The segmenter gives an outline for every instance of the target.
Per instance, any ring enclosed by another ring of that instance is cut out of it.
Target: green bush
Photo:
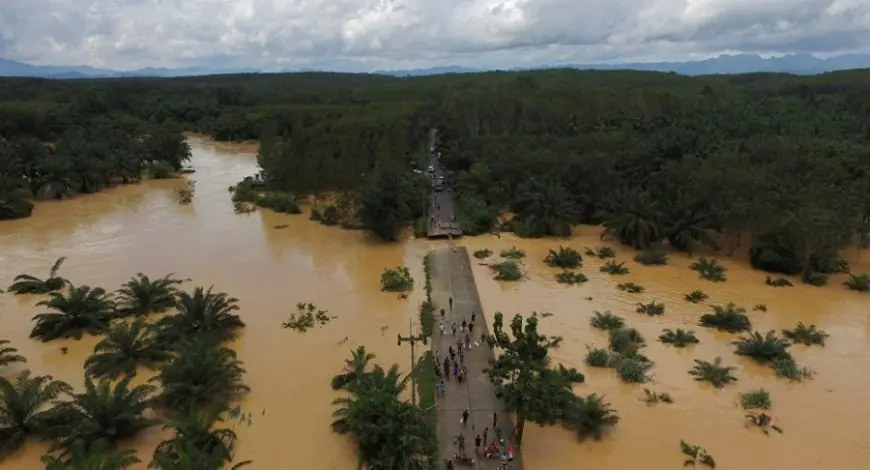
[[[512,260],[507,260],[493,265],[496,271],[495,279],[503,281],[517,281],[522,279],[523,275],[518,263]]]
[[[381,276],[381,291],[390,292],[408,292],[413,290],[414,280],[407,267],[397,267],[392,269],[385,269]]]
[[[147,168],[149,176],[154,179],[167,179],[175,177],[175,168],[170,164],[166,162],[160,161],[149,164]]]
[[[635,255],[634,260],[640,264],[650,266],[663,265],[667,265],[668,261],[668,255],[665,251],[657,250],[644,250]]]
[[[582,273],[576,273],[569,271],[563,271],[555,274],[555,278],[558,283],[571,285],[584,283],[588,281],[588,279],[586,275]]]
[[[301,214],[302,212],[294,196],[286,193],[268,192],[257,197],[256,202],[257,205],[280,213],[295,214]]]

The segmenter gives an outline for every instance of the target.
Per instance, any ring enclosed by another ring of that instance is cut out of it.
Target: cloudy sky
[[[42,65],[87,65],[117,69],[205,65],[213,67],[254,67],[263,69],[314,68],[369,70],[389,68],[413,68],[455,64],[478,67],[504,67],[567,63],[700,59],[725,52],[759,52],[765,54],[806,52],[824,55],[870,50],[870,0],[0,0],[0,57]]]

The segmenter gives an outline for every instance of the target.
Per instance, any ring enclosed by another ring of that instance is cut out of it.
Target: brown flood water
[[[404,300],[378,290],[382,269],[406,264],[422,286],[422,257],[428,249],[425,243],[377,244],[361,232],[325,227],[309,221],[306,215],[290,216],[261,211],[245,215],[234,214],[227,187],[256,170],[255,147],[221,145],[201,138],[191,137],[196,194],[192,205],[178,205],[173,191],[185,181],[151,181],[65,201],[39,204],[32,218],[0,223],[0,284],[5,288],[16,274],[24,272],[43,277],[57,257],[68,256],[60,272],[74,283],[115,289],[138,271],[156,277],[170,272],[193,280],[193,285],[212,286],[239,298],[246,330],[233,346],[247,367],[246,381],[253,390],[242,402],[243,411],[253,414],[252,424],[235,424],[240,440],[236,459],[253,459],[255,469],[355,469],[354,448],[348,440],[329,432],[333,393],[328,382],[342,366],[351,349],[364,344],[386,366],[396,363],[408,371],[409,346],[397,347],[395,334],[407,334],[409,317],[416,323],[421,291]],[[39,374],[50,374],[79,388],[83,382],[82,364],[99,338],[42,343],[28,339],[37,298],[0,293],[0,338],[9,339],[29,363],[0,371],[8,377],[25,367]],[[298,302],[312,302],[339,318],[303,334],[279,328]],[[3,469],[44,469],[39,460],[46,447],[32,441],[19,453],[2,463]],[[165,434],[156,427],[132,444],[145,464]],[[67,356],[60,353],[63,346],[70,348]],[[272,227],[289,223],[285,230]]]
[[[598,227],[580,227],[572,240],[523,240],[506,235],[500,240],[492,236],[465,240],[470,250],[488,248],[497,253],[514,245],[526,251],[524,265],[528,278],[518,283],[500,283],[491,279],[487,268],[474,263],[475,277],[487,313],[551,312],[555,315],[541,320],[543,333],[564,336],[565,342],[553,354],[554,360],[579,369],[586,375],[586,384],[575,387],[578,394],[603,393],[623,419],[603,441],[578,443],[573,434],[559,427],[527,427],[523,447],[525,463],[530,470],[572,470],[588,466],[600,470],[648,469],[652,470],[681,468],[683,461],[678,442],[682,439],[707,448],[722,469],[767,469],[798,470],[863,468],[870,459],[870,448],[864,436],[870,435],[870,377],[862,372],[870,367],[869,313],[870,295],[851,292],[841,286],[842,276],[832,277],[829,287],[817,288],[796,283],[794,288],[771,288],[764,283],[765,274],[752,270],[744,260],[718,257],[728,268],[726,283],[705,282],[687,267],[692,261],[686,256],[672,254],[669,267],[645,267],[633,261],[634,252],[625,247],[609,244],[617,253],[616,261],[625,261],[631,272],[621,277],[598,272],[603,261],[585,255],[583,271],[591,280],[580,286],[564,286],[552,279],[557,270],[542,263],[547,251],[563,244],[583,252],[585,247],[601,246]],[[818,372],[813,381],[795,384],[775,377],[771,370],[733,354],[732,337],[695,326],[700,315],[709,311],[709,306],[733,301],[746,308],[756,330],[792,328],[800,321],[816,324],[831,335],[825,348],[796,345],[792,350],[798,362]],[[648,341],[644,353],[655,362],[653,382],[641,386],[622,383],[614,371],[590,368],[583,363],[587,345],[607,347],[606,335],[588,326],[589,319],[594,311],[608,311],[624,317],[628,325],[637,328]],[[766,436],[756,428],[747,429],[737,401],[739,393],[762,387],[772,392],[773,411],[785,433]],[[688,372],[696,358],[710,361],[721,355],[728,365],[737,366],[738,382],[721,390],[693,381]],[[656,341],[663,328],[695,329],[701,344],[681,350]],[[648,406],[641,401],[644,387],[673,395],[675,404]],[[654,300],[667,304],[664,316],[650,317],[635,312],[636,304]],[[683,301],[683,295],[699,288],[711,296],[705,303],[696,305]],[[630,294],[616,290],[617,283],[633,281],[647,288],[642,294]],[[855,252],[846,256],[856,272],[869,272],[866,252],[860,260]],[[753,305],[764,303],[768,312],[752,312]]]
[[[826,289],[804,286],[776,289],[764,285],[764,274],[750,270],[743,261],[720,258],[728,267],[728,283],[716,284],[698,279],[685,256],[673,255],[670,267],[643,267],[630,260],[634,253],[616,245],[617,260],[626,261],[632,272],[624,277],[598,273],[599,260],[585,259],[583,271],[591,280],[582,286],[562,286],[552,279],[555,270],[541,263],[548,249],[558,247],[560,240],[523,240],[485,236],[462,241],[471,249],[490,248],[496,252],[514,245],[526,250],[528,279],[518,283],[495,283],[482,265],[473,267],[488,317],[497,309],[507,314],[549,311],[555,315],[542,320],[543,331],[566,338],[553,359],[584,371],[588,379],[576,392],[606,394],[623,420],[602,442],[578,443],[571,433],[560,428],[527,427],[524,451],[527,467],[534,470],[571,470],[588,466],[600,470],[681,468],[680,438],[707,447],[722,468],[758,468],[792,470],[860,468],[870,457],[863,437],[870,434],[869,377],[859,372],[870,367],[867,308],[870,297],[844,290],[835,278]],[[406,264],[422,286],[421,257],[435,245],[422,240],[390,245],[373,242],[365,234],[324,227],[301,216],[278,215],[267,211],[234,215],[226,187],[255,171],[254,146],[220,144],[191,136],[197,185],[193,205],[179,206],[172,193],[184,181],[153,181],[65,201],[40,204],[31,219],[0,223],[0,284],[5,286],[21,271],[43,276],[57,256],[69,256],[61,272],[75,283],[115,288],[138,271],[155,277],[171,272],[238,297],[247,330],[233,346],[247,366],[246,382],[254,389],[242,402],[243,410],[253,415],[253,424],[234,424],[240,438],[237,459],[254,459],[254,469],[353,469],[356,464],[352,443],[329,432],[332,393],[328,384],[352,348],[363,343],[386,365],[398,363],[407,371],[410,351],[395,342],[395,333],[407,334],[409,318],[416,324],[421,288],[405,301],[379,291],[379,275],[384,268]],[[815,380],[794,385],[731,353],[730,337],[693,326],[710,305],[734,301],[748,309],[765,302],[768,313],[749,313],[758,330],[791,328],[799,321],[817,324],[831,334],[827,348],[795,346],[797,361],[819,372]],[[621,384],[613,371],[588,369],[583,363],[587,345],[605,346],[607,338],[587,325],[593,310],[618,313],[648,338],[647,355],[656,362],[654,381],[645,387],[673,394],[676,404],[649,407],[640,401],[643,386]],[[82,386],[82,365],[98,338],[40,343],[28,339],[36,298],[0,294],[0,338],[8,339],[29,359],[26,368]],[[785,434],[766,436],[745,426],[736,402],[738,393],[759,387],[770,389]],[[717,356],[738,367],[739,382],[720,391],[693,381],[687,373],[695,358],[710,360]],[[312,302],[339,318],[304,334],[279,328],[297,302]],[[694,328],[703,343],[685,351],[664,346],[654,340],[664,327]],[[4,469],[42,469],[39,459],[46,447],[34,442],[2,464]],[[145,464],[165,433],[155,428],[132,444]],[[597,228],[582,227],[574,239],[560,242],[579,249],[600,245]],[[654,318],[634,313],[635,304],[655,299],[668,305],[664,317]],[[705,304],[691,305],[681,298],[692,289],[702,289],[712,297]],[[634,280],[647,288],[643,295],[617,292],[615,284]],[[866,265],[849,256],[857,271],[870,271]],[[15,365],[0,372],[8,377],[22,368]]]

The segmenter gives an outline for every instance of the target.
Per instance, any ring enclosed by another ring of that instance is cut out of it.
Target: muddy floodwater
[[[515,245],[527,252],[525,280],[515,283],[493,282],[486,267],[474,263],[475,275],[488,318],[497,309],[505,313],[553,312],[541,321],[544,332],[565,337],[553,359],[582,370],[588,379],[576,392],[604,394],[623,418],[619,425],[601,441],[580,443],[564,429],[528,426],[523,447],[527,467],[534,470],[577,470],[673,469],[682,467],[679,439],[706,447],[723,469],[755,468],[793,470],[862,468],[870,459],[866,436],[870,435],[870,338],[870,296],[846,291],[836,276],[827,287],[772,288],[764,285],[764,274],[749,269],[744,260],[719,257],[728,268],[726,283],[705,282],[687,268],[690,258],[674,254],[668,267],[645,267],[633,262],[630,250],[615,245],[618,261],[625,261],[632,273],[615,277],[597,271],[602,261],[585,257],[583,271],[591,280],[580,286],[559,285],[552,279],[556,270],[542,264],[547,250],[565,244],[580,250],[599,245],[597,228],[583,227],[572,240],[519,240],[511,236],[464,239],[470,250],[488,248],[496,252]],[[385,365],[396,363],[408,371],[410,350],[396,345],[396,333],[408,334],[409,320],[417,324],[417,306],[422,299],[422,255],[440,245],[415,239],[399,244],[376,243],[363,233],[321,226],[302,215],[281,215],[266,211],[236,215],[226,188],[256,170],[255,146],[217,144],[206,139],[191,136],[196,193],[192,205],[178,205],[174,192],[185,180],[152,181],[59,202],[39,203],[32,218],[0,223],[0,284],[5,288],[19,272],[43,276],[57,257],[69,257],[60,272],[74,283],[115,289],[138,271],[154,277],[170,273],[193,280],[187,286],[211,286],[239,298],[245,331],[232,346],[248,368],[245,379],[253,391],[240,403],[252,422],[233,423],[240,440],[236,459],[252,459],[254,469],[356,469],[353,444],[328,430],[334,395],[328,384],[352,348],[364,344]],[[746,308],[757,330],[792,328],[799,321],[816,324],[831,334],[826,347],[793,347],[797,361],[817,371],[815,380],[795,384],[774,377],[770,370],[733,355],[732,337],[694,326],[701,313],[731,300]],[[29,361],[0,371],[8,377],[25,367],[81,387],[84,361],[99,338],[42,343],[28,339],[37,297],[2,294],[0,298],[0,338],[10,340]],[[587,346],[606,346],[606,335],[587,326],[595,310],[619,314],[648,338],[645,354],[655,361],[654,380],[645,387],[672,394],[675,404],[650,406],[640,401],[643,386],[622,384],[612,370],[588,369],[583,363]],[[737,404],[738,393],[760,387],[771,390],[775,414],[786,433],[767,436],[746,427]],[[738,382],[719,391],[693,381],[687,373],[695,358],[712,360],[718,355],[737,367]],[[279,328],[298,302],[311,302],[338,318],[304,334]],[[381,271],[406,264],[418,281],[418,290],[406,300],[378,290]],[[662,328],[694,328],[702,344],[680,350],[656,342]],[[2,463],[4,469],[40,469],[44,445],[30,441],[25,449]],[[165,432],[156,427],[128,445],[138,450],[144,467]],[[660,318],[635,313],[636,302],[665,302],[667,310]],[[685,302],[682,296],[696,288],[707,292],[711,299],[696,305]],[[616,283],[630,281],[644,285],[644,294],[629,294],[615,290]],[[847,258],[859,273],[870,269],[854,252]],[[751,312],[755,304],[767,304],[768,312]]]

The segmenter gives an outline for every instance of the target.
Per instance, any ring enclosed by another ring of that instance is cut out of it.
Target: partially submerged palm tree
[[[632,293],[641,293],[645,291],[645,288],[641,285],[637,284],[633,282],[629,282],[625,283],[621,283],[617,284],[617,289],[625,292]]]
[[[178,313],[161,319],[159,324],[162,328],[163,334],[167,340],[174,341],[194,336],[201,333],[206,333],[221,341],[235,339],[239,329],[246,326],[235,312],[239,310],[238,299],[231,297],[224,293],[212,292],[212,287],[205,291],[202,287],[196,287],[192,294],[180,292],[178,303]]]
[[[772,402],[770,394],[767,390],[761,388],[740,394],[740,404],[743,409],[758,409],[769,410],[772,406]]]
[[[771,330],[764,335],[757,331],[755,331],[733,342],[736,347],[735,354],[749,357],[760,363],[771,363],[775,360],[780,359],[790,359],[791,355],[789,351],[791,344],[787,341],[776,336],[775,332]]]
[[[585,397],[578,397],[577,400],[572,401],[572,406],[566,412],[568,416],[566,420],[570,425],[577,432],[580,439],[591,437],[597,440],[601,438],[607,429],[616,425],[619,421],[619,417],[609,402],[605,402],[604,397],[596,394],[592,394]]]
[[[179,292],[177,287],[185,281],[173,277],[171,273],[152,281],[149,277],[137,272],[137,275],[125,283],[117,292],[118,310],[119,315],[126,316],[131,315],[142,316],[154,313],[161,313],[174,307],[177,302],[176,297]]]
[[[720,263],[715,259],[708,259],[704,257],[700,257],[690,265],[690,269],[698,273],[702,279],[705,279],[714,282],[725,282],[727,268]]]
[[[56,292],[50,292],[50,298],[39,302],[37,306],[47,307],[51,312],[37,314],[34,319],[36,323],[29,337],[40,339],[45,342],[60,338],[70,338],[81,339],[84,333],[95,335],[101,334],[106,331],[114,314],[114,303],[104,289],[85,286],[77,287],[70,285],[66,293]]]
[[[49,418],[55,410],[51,406],[62,393],[72,393],[72,389],[67,383],[52,380],[49,376],[31,376],[29,371],[23,371],[13,381],[0,376],[0,461],[5,457],[22,446],[28,436],[47,437],[50,425]]]
[[[200,337],[181,343],[177,355],[168,362],[152,380],[160,384],[162,388],[158,400],[166,409],[183,410],[203,406],[207,407],[227,403],[240,394],[249,390],[242,380],[245,371],[242,362],[238,360],[235,351],[221,346],[214,338]]]
[[[54,438],[58,443],[59,447],[69,451],[80,441],[86,451],[91,452],[98,448],[102,450],[112,449],[120,440],[132,437],[158,422],[144,416],[145,410],[149,408],[154,387],[147,385],[131,386],[132,377],[126,377],[119,382],[103,379],[96,383],[91,378],[85,377],[85,392],[77,394],[67,391],[72,400],[59,405],[52,420],[56,422],[56,429],[53,430]]]
[[[842,284],[848,288],[848,289],[860,292],[870,292],[870,275],[866,274],[849,274],[849,278]]]
[[[345,372],[334,376],[331,382],[331,386],[333,390],[341,390],[366,373],[370,361],[374,359],[375,355],[368,352],[362,345],[351,351],[351,358],[345,360]]]
[[[250,460],[239,462],[227,467],[227,463],[220,464],[216,463],[216,457],[212,454],[208,454],[199,450],[192,443],[185,443],[182,448],[177,450],[174,454],[163,453],[154,455],[154,459],[148,467],[166,470],[237,470],[252,464]]]
[[[582,265],[582,258],[579,252],[570,247],[560,246],[558,250],[549,250],[548,254],[544,260],[545,263],[553,267],[559,267],[565,269],[571,269],[576,268]]]
[[[45,470],[124,470],[141,462],[134,451],[129,449],[118,452],[109,451],[105,452],[87,450],[83,442],[79,441],[72,445],[64,459],[62,456],[48,455],[43,456],[41,460],[46,465]]]
[[[784,336],[795,343],[803,344],[808,346],[813,345],[825,346],[825,341],[830,335],[823,330],[817,328],[816,325],[812,324],[808,326],[801,322],[799,322],[795,328],[791,330],[781,330]]]
[[[690,293],[685,295],[685,300],[691,303],[695,303],[696,304],[701,302],[709,298],[709,295],[704,292],[700,290],[695,290]]]
[[[745,309],[736,305],[731,301],[726,307],[718,306],[712,306],[713,314],[703,314],[700,319],[700,325],[714,328],[732,333],[751,330],[751,323],[749,318],[745,313]]]
[[[169,439],[162,442],[156,448],[151,466],[153,468],[166,468],[167,463],[171,463],[173,468],[181,461],[186,451],[192,449],[207,464],[197,468],[208,470],[216,470],[223,469],[224,465],[232,461],[238,435],[230,428],[214,428],[222,422],[221,414],[229,408],[225,405],[220,405],[203,412],[192,410],[174,413],[170,423],[163,428],[173,431],[173,436]]]
[[[656,316],[663,315],[665,311],[665,306],[663,303],[659,303],[655,301],[646,304],[640,303],[637,304],[636,312],[639,313],[645,314],[649,316]]]
[[[685,457],[684,466],[695,466],[698,464],[704,465],[712,469],[716,469],[716,464],[714,459],[707,451],[707,450],[699,446],[690,444],[682,440],[680,442],[681,450]]]
[[[602,312],[595,311],[593,316],[590,320],[590,325],[594,328],[602,330],[611,330],[624,327],[625,323],[624,318],[613,314],[609,311]]]
[[[737,367],[723,365],[722,357],[717,357],[712,363],[707,361],[695,360],[695,366],[688,373],[693,376],[696,381],[705,381],[710,382],[715,388],[721,388],[738,380],[733,374]]]
[[[678,329],[674,330],[668,329],[663,329],[663,333],[659,337],[659,341],[665,344],[669,344],[679,348],[683,348],[692,344],[696,344],[700,342],[695,335],[694,331],[690,330]]]
[[[6,346],[10,342],[7,340],[0,340],[0,367],[6,366],[12,363],[19,362],[26,362],[26,358],[16,353],[19,351],[15,348]]]
[[[617,262],[613,260],[609,260],[599,268],[600,272],[601,272],[613,275],[624,275],[630,272],[629,268],[625,267],[625,262]]]
[[[8,291],[17,294],[43,294],[56,291],[62,289],[68,281],[56,275],[66,258],[65,256],[57,259],[50,270],[49,275],[46,279],[41,279],[29,274],[21,274],[15,277],[13,283],[8,287]]]
[[[105,377],[115,379],[123,375],[135,376],[137,368],[141,366],[153,370],[171,358],[170,350],[158,340],[157,328],[153,325],[146,323],[142,317],[131,323],[119,323],[110,328],[104,339],[95,346],[93,354],[84,363],[87,374],[98,378]]]

